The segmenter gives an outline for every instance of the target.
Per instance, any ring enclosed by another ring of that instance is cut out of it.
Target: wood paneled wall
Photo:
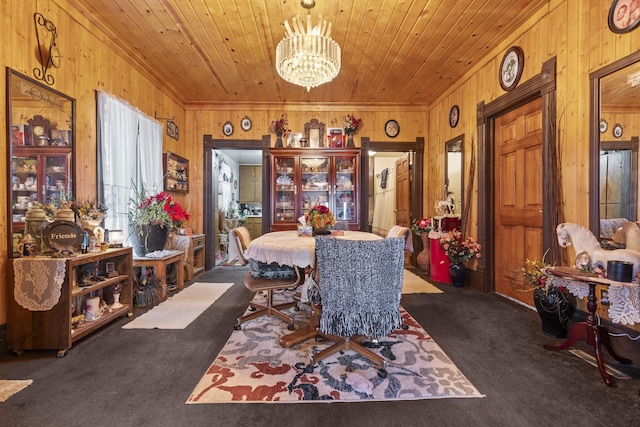
[[[95,90],[104,90],[126,101],[151,117],[173,117],[180,130],[180,139],[176,141],[165,135],[163,151],[169,150],[190,160],[192,186],[188,194],[176,196],[193,214],[190,224],[196,230],[202,229],[203,135],[208,134],[223,140],[222,125],[229,120],[234,124],[234,134],[228,139],[260,139],[268,130],[270,122],[286,112],[292,130],[302,132],[306,121],[316,118],[330,127],[340,127],[345,114],[353,114],[365,121],[356,138],[356,145],[363,135],[374,141],[391,141],[384,133],[384,123],[393,117],[401,124],[398,141],[414,141],[418,135],[426,139],[423,215],[432,215],[434,201],[440,198],[444,182],[444,142],[461,134],[465,134],[465,182],[473,181],[471,212],[470,234],[477,234],[477,177],[470,177],[473,146],[477,152],[476,108],[480,101],[490,102],[504,93],[498,84],[497,71],[503,54],[512,45],[521,45],[526,56],[521,83],[539,73],[543,62],[557,56],[558,85],[557,90],[559,144],[561,148],[565,220],[588,224],[589,73],[640,49],[640,30],[618,36],[607,28],[607,15],[611,0],[552,0],[508,39],[495,46],[488,46],[486,60],[472,68],[464,79],[451,83],[451,89],[432,106],[329,105],[271,105],[235,104],[181,105],[164,92],[162,86],[145,72],[145,65],[133,64],[124,57],[116,42],[104,35],[73,8],[73,0],[38,0],[34,2],[15,0],[0,0],[0,6],[3,11],[0,22],[5,30],[0,48],[0,62],[29,76],[38,64],[35,53],[36,40],[33,15],[37,10],[58,26],[58,43],[62,56],[62,66],[52,72],[56,80],[54,88],[76,99],[77,164],[76,196],[82,198],[94,197],[96,190],[96,123]],[[6,323],[6,312],[8,257],[5,244],[0,244],[0,276],[4,279],[0,286],[0,324]],[[460,106],[460,120],[456,129],[449,126],[448,115],[452,105]],[[6,188],[7,164],[4,156],[0,161],[0,188]],[[0,242],[6,242],[6,208],[1,212]],[[245,115],[251,118],[253,126],[247,133],[240,128],[240,121]],[[5,115],[5,85],[0,85],[0,111]],[[0,132],[7,135],[6,120],[0,120]],[[0,205],[7,206],[6,194],[0,191]]]

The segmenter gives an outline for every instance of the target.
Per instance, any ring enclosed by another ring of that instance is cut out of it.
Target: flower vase
[[[449,270],[453,286],[458,287],[463,287],[466,277],[466,266],[462,263],[453,263],[449,266]]]
[[[538,312],[541,321],[543,333],[554,338],[566,338],[571,325],[571,321],[575,308],[571,303],[568,295],[556,289],[550,289],[546,291],[537,287],[534,291],[534,303]]]
[[[347,142],[346,147],[349,148],[355,148],[354,140],[353,138],[353,134],[348,134],[347,137]]]
[[[422,241],[423,249],[417,256],[416,260],[418,265],[421,270],[429,274],[430,270],[430,243],[427,232],[422,232],[420,235]]]
[[[282,137],[283,136],[282,132],[276,132],[276,137],[275,148],[283,148],[283,144]]]
[[[326,235],[330,234],[330,230],[328,228],[324,227],[313,227],[313,235]]]
[[[130,237],[135,254],[140,257],[144,257],[149,253],[157,251],[164,250],[169,237],[169,227],[161,227],[160,225],[146,224],[138,225],[130,226]]]

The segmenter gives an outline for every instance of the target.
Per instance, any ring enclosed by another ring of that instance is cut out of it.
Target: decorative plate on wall
[[[392,138],[396,137],[399,133],[399,125],[397,121],[392,119],[393,120],[388,120],[385,125],[385,133],[388,137]]]
[[[227,136],[231,136],[233,133],[233,124],[229,121],[228,121],[224,123],[222,130],[224,135]]]
[[[246,116],[242,119],[241,124],[241,128],[245,131],[247,131],[251,129],[252,124],[251,119],[247,116]]]
[[[604,133],[606,132],[608,128],[608,124],[606,120],[605,119],[601,119],[600,124],[600,133]]]
[[[453,105],[451,108],[449,115],[449,121],[450,127],[454,128],[457,126],[459,119],[459,114],[460,114],[458,105]]]
[[[502,60],[499,70],[499,81],[502,88],[506,91],[510,91],[516,87],[522,75],[524,63],[524,54],[522,49],[518,46],[513,46],[507,50]]]
[[[616,138],[620,138],[623,134],[623,128],[621,124],[618,123],[614,126],[613,131],[613,136]]]

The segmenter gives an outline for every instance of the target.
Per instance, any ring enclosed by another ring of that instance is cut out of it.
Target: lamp
[[[105,230],[105,239],[109,244],[109,248],[116,248],[123,247],[123,230]]]
[[[292,18],[293,32],[287,20],[285,22],[286,36],[276,47],[276,68],[279,75],[288,82],[304,87],[309,91],[311,87],[315,87],[333,80],[337,75],[341,66],[341,50],[339,45],[330,37],[332,24],[322,20],[320,15],[318,25],[312,27],[310,11],[315,5],[315,0],[302,0],[301,5],[308,10],[306,30],[297,17]]]

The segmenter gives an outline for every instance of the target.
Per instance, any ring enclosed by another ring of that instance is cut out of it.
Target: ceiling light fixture
[[[286,31],[285,37],[276,47],[276,68],[279,75],[288,82],[304,87],[309,91],[312,88],[331,81],[338,75],[341,65],[341,48],[331,37],[332,24],[322,20],[321,14],[317,26],[312,26],[311,21],[310,9],[315,6],[315,0],[301,0],[301,6],[309,10],[306,26],[306,31],[298,16],[292,18],[293,31],[289,25],[288,20],[284,23]]]

